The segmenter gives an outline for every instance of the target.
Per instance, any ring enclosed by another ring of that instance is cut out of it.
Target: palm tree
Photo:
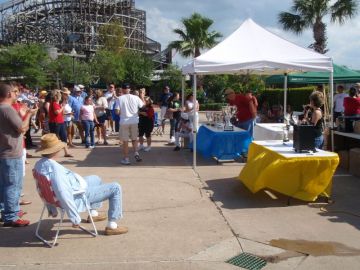
[[[332,23],[338,22],[339,24],[343,24],[346,19],[350,19],[356,14],[357,6],[357,0],[335,0],[337,1],[329,0],[294,0],[291,10],[294,13],[285,12],[281,12],[278,17],[279,22],[281,23],[284,29],[292,31],[298,34],[302,33],[306,28],[313,28],[313,35],[315,42],[309,46],[318,52],[323,54],[327,52],[326,45],[327,47],[326,25],[323,21],[325,16],[329,15]]]
[[[217,39],[223,36],[219,32],[213,31],[209,32],[209,27],[213,24],[213,20],[208,18],[204,17],[197,13],[193,13],[189,18],[183,18],[181,21],[185,30],[177,28],[172,31],[180,36],[180,40],[172,41],[169,45],[169,49],[174,49],[180,53],[184,57],[196,57],[201,54],[200,50],[202,49],[211,48],[218,43]]]

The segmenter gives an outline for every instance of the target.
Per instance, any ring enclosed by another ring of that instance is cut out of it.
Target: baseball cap
[[[224,93],[225,95],[234,94],[235,93],[233,89],[229,88],[225,90]]]
[[[121,88],[124,89],[129,89],[130,88],[130,84],[128,83],[123,83]]]
[[[81,84],[80,84],[77,86],[81,89],[85,88],[85,86]]]
[[[74,91],[79,92],[77,91],[82,91],[79,86],[74,86]]]

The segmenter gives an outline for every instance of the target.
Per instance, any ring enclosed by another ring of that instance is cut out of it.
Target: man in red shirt
[[[229,88],[225,90],[225,97],[228,101],[229,105],[237,107],[237,122],[234,124],[238,127],[247,130],[250,134],[253,138],[253,128],[257,110],[257,99],[250,94],[235,94],[233,89]]]

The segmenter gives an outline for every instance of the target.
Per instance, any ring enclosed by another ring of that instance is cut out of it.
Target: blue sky
[[[165,0],[135,0],[136,7],[145,10],[147,14],[147,36],[158,41],[162,44],[162,48],[165,48],[170,41],[178,39],[176,35],[172,33],[173,28],[180,27],[180,23],[181,18],[190,16],[193,12],[197,12],[214,20],[212,29],[221,32],[225,38],[238,28],[243,21],[250,17],[257,23],[282,37],[302,46],[306,47],[313,42],[312,32],[309,30],[298,36],[289,32],[283,31],[277,21],[278,14],[282,11],[289,11],[292,4],[292,0],[224,0],[220,1],[216,0],[183,0],[179,1]],[[327,26],[328,48],[331,50],[326,54],[332,57],[335,63],[360,70],[360,16],[358,15],[351,20],[340,26],[336,24],[332,24],[326,19]],[[176,56],[175,61],[180,65],[184,64],[184,59]]]

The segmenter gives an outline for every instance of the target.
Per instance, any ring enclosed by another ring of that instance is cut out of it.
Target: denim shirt
[[[74,114],[74,119],[75,121],[79,121],[80,113],[81,106],[84,104],[84,98],[81,96],[77,97],[71,96],[69,96],[68,103],[72,109]]]
[[[51,181],[51,185],[54,192],[62,207],[66,212],[69,218],[73,224],[80,224],[81,220],[79,213],[86,211],[86,206],[82,199],[78,196],[73,196],[74,192],[83,191],[87,190],[87,185],[85,181],[82,177],[75,173],[67,169],[55,161],[51,159],[45,158],[41,158],[35,165],[34,169],[39,173],[47,177]]]

